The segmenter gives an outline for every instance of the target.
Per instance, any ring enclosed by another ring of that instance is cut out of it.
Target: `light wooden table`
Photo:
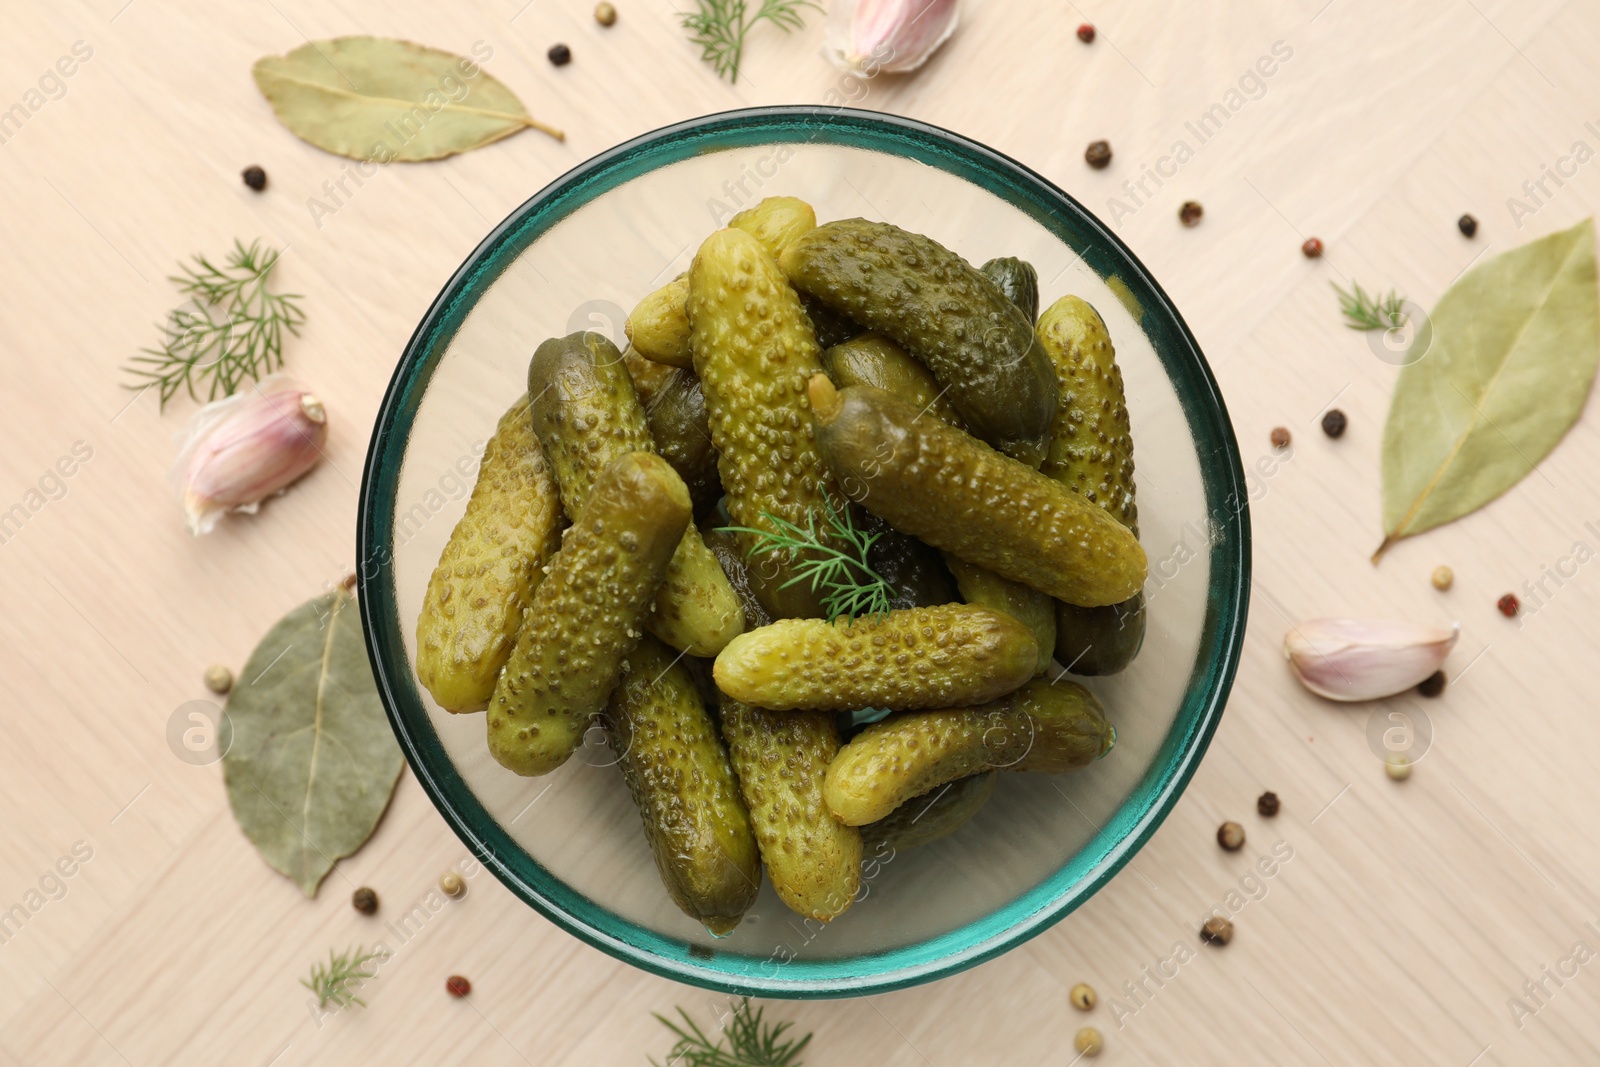
[[[374,841],[337,870],[314,903],[264,866],[232,824],[218,770],[175,760],[164,731],[213,659],[239,666],[267,625],[351,566],[358,473],[379,398],[408,334],[444,280],[493,224],[547,180],[617,141],[681,118],[757,102],[822,102],[839,77],[819,56],[820,23],[793,37],[758,33],[737,88],[718,81],[684,41],[669,0],[626,0],[611,31],[592,22],[589,0],[475,0],[455,4],[67,0],[9,6],[0,45],[0,108],[10,109],[80,41],[92,52],[0,146],[5,421],[0,430],[0,505],[41,503],[0,545],[0,645],[10,695],[0,759],[0,908],[38,906],[0,945],[0,1064],[640,1064],[669,1046],[650,1012],[681,1003],[705,1017],[710,996],[635,972],[561,933],[486,877],[414,937],[366,993],[370,1007],[315,1024],[296,979],[331,945],[350,941],[349,887],[375,884],[398,914],[465,852],[407,774]],[[1089,1020],[1106,1032],[1105,1063],[1488,1064],[1600,1062],[1600,963],[1578,964],[1600,940],[1594,657],[1597,577],[1584,569],[1518,623],[1498,616],[1493,602],[1600,533],[1599,431],[1592,413],[1526,483],[1475,517],[1396,547],[1378,569],[1366,561],[1379,536],[1378,445],[1394,372],[1339,323],[1329,280],[1398,287],[1426,307],[1476,257],[1569,225],[1600,205],[1600,166],[1584,165],[1516,224],[1507,202],[1582,141],[1600,148],[1600,15],[1580,0],[1242,0],[1196,4],[967,0],[967,23],[936,61],[915,77],[871,82],[863,106],[912,115],[976,137],[1032,165],[1101,213],[1181,138],[1199,150],[1116,227],[1176,299],[1218,372],[1248,464],[1266,453],[1273,425],[1292,429],[1296,448],[1253,505],[1256,580],[1246,654],[1225,719],[1188,793],[1143,853],[1088,905],[1034,942],[956,979],[868,1000],[774,1006],[816,1036],[808,1064],[1069,1063],[1073,1031]],[[281,281],[308,296],[309,324],[288,355],[333,414],[328,464],[257,517],[189,538],[165,478],[187,403],[160,415],[150,395],[130,405],[117,372],[174,301],[165,277],[178,257],[258,234],[290,249]],[[464,53],[481,40],[495,50],[486,67],[570,137],[564,145],[532,133],[445,163],[387,169],[318,227],[305,205],[341,167],[277,125],[248,76],[252,60],[317,38],[357,32],[402,36]],[[1291,682],[1278,649],[1289,619],[1345,612],[1463,623],[1449,691],[1429,706],[1434,746],[1408,783],[1389,782],[1365,740],[1369,711],[1318,702]],[[1202,146],[1188,130],[1276,45],[1281,60]],[[1232,946],[1198,951],[1198,920],[1243,887]],[[27,494],[79,441],[93,456],[38,499]],[[1240,879],[1276,842],[1293,856],[1260,886]],[[1315,420],[1335,398],[1351,419],[1342,441],[1324,439]],[[1223,854],[1212,833],[1228,817],[1248,828],[1245,853]],[[1163,985],[1144,979],[1177,944],[1198,953]],[[1066,989],[1085,979],[1103,998],[1090,1018],[1068,1006]],[[1117,153],[1108,171],[1084,166],[1083,145],[1106,136]],[[439,988],[449,972],[470,975],[479,992],[457,1004]],[[269,170],[271,188],[257,197],[237,176],[252,161]],[[1275,822],[1256,817],[1253,799],[1268,787],[1284,798]],[[1455,567],[1456,589],[1441,597],[1426,581],[1439,561]],[[1191,197],[1206,206],[1202,225],[1183,229],[1175,213]],[[573,46],[573,65],[554,70],[543,54],[557,40]],[[1463,210],[1482,220],[1475,242],[1455,231]],[[1297,251],[1315,233],[1328,247],[1316,263]],[[1072,36],[1085,18],[1100,26],[1091,48]],[[1514,1019],[1510,997],[1538,1013]]]

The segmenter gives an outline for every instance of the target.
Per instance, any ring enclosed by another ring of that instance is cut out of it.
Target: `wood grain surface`
[[[166,729],[213,660],[238,667],[273,621],[353,566],[357,479],[379,400],[406,339],[442,284],[494,223],[550,179],[612,144],[672,121],[752,103],[854,101],[968,134],[1036,168],[1113,224],[1178,303],[1220,378],[1247,465],[1267,455],[1274,425],[1293,431],[1293,454],[1263,478],[1253,508],[1255,576],[1247,651],[1225,719],[1188,792],[1145,850],[1084,908],[1029,944],[961,976],[889,996],[770,1007],[815,1034],[808,1065],[1068,1064],[1078,1026],[1104,1031],[1102,1062],[1165,1064],[1579,1064],[1600,1062],[1600,853],[1593,661],[1600,570],[1572,562],[1576,541],[1600,549],[1600,422],[1591,411],[1532,477],[1479,514],[1395,547],[1376,569],[1367,559],[1380,538],[1379,441],[1395,370],[1341,324],[1329,281],[1398,288],[1426,308],[1475,259],[1572,224],[1600,205],[1600,11],[1579,0],[1225,0],[1204,4],[966,0],[964,27],[921,73],[849,85],[820,57],[821,20],[792,37],[759,30],[737,87],[717,80],[683,37],[672,0],[625,0],[615,28],[597,26],[588,0],[463,0],[459,2],[66,0],[7,6],[0,44],[1,359],[0,512],[24,509],[0,536],[0,652],[9,689],[0,783],[0,1065],[642,1064],[671,1045],[650,1014],[680,1004],[709,1024],[719,998],[636,972],[560,932],[479,871],[465,900],[430,912],[425,901],[439,873],[467,855],[407,773],[374,840],[335,869],[315,902],[265,866],[232,823],[218,768],[176,759]],[[325,399],[332,426],[327,462],[286,496],[198,541],[186,533],[166,475],[189,405],[125,392],[119,372],[175,302],[167,277],[178,258],[257,235],[287,249],[281,283],[307,295],[308,322],[287,360]],[[347,169],[279,127],[248,75],[256,57],[348,32],[400,36],[461,53],[484,41],[490,70],[568,140],[531,133],[441,163],[386,167],[318,217],[307,206]],[[1367,740],[1373,707],[1333,707],[1296,687],[1279,652],[1290,620],[1344,612],[1462,623],[1448,691],[1425,708],[1433,745],[1409,782],[1390,782]],[[389,922],[423,904],[400,949],[363,993],[369,1007],[318,1020],[297,980],[327,949],[376,936],[347,901],[359,884],[377,887]],[[1202,949],[1195,930],[1213,906],[1235,913],[1232,945]],[[1224,818],[1246,826],[1245,850],[1225,854],[1212,836]],[[1316,425],[1330,404],[1349,413],[1350,430],[1333,442]],[[1066,997],[1078,980],[1095,985],[1101,1005],[1085,1016]],[[1081,153],[1097,137],[1113,143],[1111,167],[1089,170]],[[468,975],[476,992],[458,1002],[442,989],[448,974]],[[1510,589],[1531,609],[1508,621],[1493,606]],[[1254,814],[1263,788],[1284,798],[1276,820]],[[271,176],[261,196],[238,179],[251,162]],[[1447,595],[1427,583],[1438,562],[1456,570]],[[1185,199],[1204,203],[1200,226],[1177,223]],[[544,56],[560,40],[575,58],[558,70]],[[1472,241],[1454,226],[1464,210],[1482,222]],[[1321,261],[1298,252],[1311,234],[1327,243]],[[1091,47],[1073,36],[1081,20],[1100,28]]]

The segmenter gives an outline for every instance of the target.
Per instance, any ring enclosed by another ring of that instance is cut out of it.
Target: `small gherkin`
[[[691,505],[686,488],[671,467],[653,453],[631,452],[613,461],[594,482],[585,506],[567,532],[525,614],[512,655],[500,675],[486,714],[490,753],[506,768],[525,776],[543,775],[560,767],[579,746],[592,717],[602,711],[621,674],[624,659],[640,641],[643,621],[663,582],[669,562],[690,522]]]
[[[493,693],[497,676],[511,653],[522,615],[543,576],[541,568],[558,547],[563,518],[555,480],[529,421],[527,396],[523,396],[501,418],[495,433],[487,444],[476,481],[463,516],[455,528],[428,583],[417,625],[417,675],[440,706],[455,713],[482,710]]]
[[[1078,769],[1106,755],[1115,743],[1115,732],[1094,695],[1074,682],[1037,680],[993,702],[974,707],[902,713],[869,726],[853,739],[830,765],[824,792],[830,811],[846,825],[863,826],[886,818],[906,801],[952,781],[992,769],[1056,774]]]
[[[862,841],[859,830],[842,824],[831,815],[822,795],[828,768],[841,747],[834,715],[825,713],[772,712],[721,695],[721,727],[760,848],[767,874],[782,902],[802,916],[828,922],[852,905],[860,888]]]
[[[1138,536],[1131,428],[1121,373],[1105,323],[1091,305],[1070,294],[1055,302],[1038,321],[1037,334],[1056,371],[1061,393],[1052,445],[1041,471],[1101,507]],[[1061,602],[1057,611],[1056,658],[1075,674],[1097,676],[1119,672],[1133,660],[1142,645],[1146,626],[1146,612],[1142,591],[1117,604],[1085,607]]]
[[[608,740],[639,811],[660,875],[671,897],[685,913],[719,936],[731,932],[758,896],[761,872],[757,843],[728,756],[694,679],[678,655],[653,638],[646,637],[628,657],[622,681],[611,694],[604,716]]]
[[[735,638],[715,660],[714,675],[718,689],[738,700],[777,711],[848,711],[865,707],[917,708],[958,706],[985,701],[1016,688],[1035,675],[1039,652],[1033,634],[1013,617],[970,604],[945,605],[895,610],[883,615],[829,622],[818,619],[783,619]]]
[[[822,371],[819,346],[797,296],[778,269],[769,251],[751,235],[731,227],[712,234],[702,245],[691,268],[689,309],[695,367],[704,395],[728,511],[737,526],[779,534],[772,515],[803,528],[829,502],[833,479],[818,453],[806,393],[806,381]],[[770,614],[779,617],[821,617],[824,613],[821,595],[805,583],[783,588],[799,561],[791,554],[772,554],[762,557],[771,579],[756,590]],[[758,543],[753,534],[738,535],[746,554]]]
[[[989,771],[958,779],[905,802],[884,818],[861,827],[864,848],[871,854],[881,854],[883,845],[896,852],[933,843],[951,835],[969,822],[994,794],[999,772]]]

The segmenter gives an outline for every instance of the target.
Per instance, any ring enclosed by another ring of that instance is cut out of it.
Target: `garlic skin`
[[[208,533],[225,512],[232,510],[254,513],[264,498],[279,493],[318,464],[328,436],[327,416],[319,399],[283,374],[273,374],[229,397],[207,404],[193,416],[179,440],[180,448],[171,476],[181,495],[191,533]]]
[[[825,49],[829,59],[839,68],[872,76],[878,73],[906,73],[919,68],[954,32],[958,23],[958,0],[832,0]]]
[[[1328,699],[1345,702],[1366,701],[1391,696],[1418,685],[1440,668],[1459,637],[1459,623],[1450,630],[1394,621],[1338,618],[1309,620],[1293,628],[1285,635],[1284,652],[1298,680],[1309,690]]]

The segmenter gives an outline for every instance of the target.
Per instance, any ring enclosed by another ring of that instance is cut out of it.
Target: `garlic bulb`
[[[1290,629],[1284,640],[1284,651],[1299,682],[1316,694],[1338,701],[1363,701],[1387,697],[1414,687],[1438,670],[1459,637],[1459,625],[1449,630],[1394,621],[1354,619],[1314,619]]]
[[[905,73],[921,67],[931,54],[950,37],[958,24],[958,0],[832,0],[826,47],[830,60],[841,69],[873,75],[880,73]]]
[[[281,491],[318,464],[327,438],[327,417],[320,400],[287,377],[275,373],[229,397],[208,404],[194,415],[180,439],[180,451],[171,475],[182,496],[190,530],[197,535],[209,532],[224,513],[231,510],[254,513],[263,499]]]

